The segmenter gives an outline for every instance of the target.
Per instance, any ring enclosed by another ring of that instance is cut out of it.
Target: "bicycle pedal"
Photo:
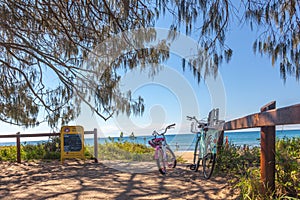
[[[192,164],[189,166],[190,170],[195,170],[196,169],[196,165],[194,164]]]

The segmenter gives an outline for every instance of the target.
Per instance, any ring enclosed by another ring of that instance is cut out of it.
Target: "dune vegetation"
[[[269,196],[262,196],[260,192],[261,191],[260,172],[260,147],[248,148],[243,148],[232,144],[222,147],[217,156],[217,161],[214,176],[225,176],[230,177],[233,187],[239,188],[240,192],[240,198],[245,199],[300,199],[300,138],[284,138],[276,141],[276,175],[275,179],[276,189],[274,193]],[[99,144],[99,159],[138,161],[146,161],[153,160],[154,149],[143,144],[138,144],[134,142],[118,140],[119,141],[109,140],[103,144]],[[60,143],[59,138],[55,137],[48,141],[36,145],[23,143],[21,147],[21,159],[26,161],[39,160],[45,160],[60,159]],[[0,161],[5,161],[16,162],[16,146],[2,146],[0,149]],[[85,146],[85,155],[87,159],[93,158],[93,146]],[[178,157],[179,163],[185,163],[184,158]]]

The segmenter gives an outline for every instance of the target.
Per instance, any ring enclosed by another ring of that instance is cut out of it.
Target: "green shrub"
[[[238,146],[232,145],[227,146],[229,147],[222,147],[219,151],[217,155],[216,171],[219,173],[224,174],[229,174],[227,173],[234,175],[240,174],[244,174],[247,169],[254,167],[259,167],[260,159],[260,150],[258,147],[250,148],[242,148]]]
[[[238,176],[239,180],[236,185],[241,191],[240,193],[243,200],[244,199],[250,199],[248,200],[257,199],[262,199],[259,193],[259,191],[261,191],[260,172],[260,170],[256,168],[250,168],[248,169],[247,169],[243,175],[244,176]]]
[[[260,147],[249,148],[243,149],[237,146],[231,145],[226,148],[222,147],[217,156],[216,173],[228,175],[234,177],[236,181],[237,179],[236,186],[241,190],[241,199],[299,199],[300,197],[300,138],[284,138],[276,141],[276,152],[275,156],[276,164],[276,169],[275,183],[276,191],[269,196],[263,196],[261,193],[260,168]]]
[[[181,164],[187,163],[187,160],[184,159],[182,155],[178,155],[180,156],[176,156],[177,163],[183,163]]]
[[[99,159],[108,160],[117,160],[138,161],[148,161],[153,160],[154,150],[154,149],[145,145],[126,141],[121,143],[120,139],[117,143],[111,140],[108,143],[107,141],[103,144],[99,144]]]
[[[60,138],[58,137],[54,137],[49,139],[49,141],[37,144],[29,144],[25,142],[21,145],[21,159],[26,161],[30,160],[51,159],[60,159]],[[0,160],[7,161],[16,161],[17,159],[17,150],[16,146],[2,146],[4,147],[0,147]],[[88,158],[92,158],[93,157],[86,147],[85,147],[84,151],[84,155]]]
[[[16,146],[4,146],[0,147],[0,160],[5,161],[15,161],[17,158],[17,150]]]
[[[293,197],[297,197],[300,198],[300,138],[283,138],[276,143],[276,188],[278,193]]]

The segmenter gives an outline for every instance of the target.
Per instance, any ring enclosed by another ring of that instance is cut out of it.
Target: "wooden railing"
[[[20,132],[19,132],[15,134],[5,135],[0,135],[0,138],[16,138],[17,154],[17,162],[20,163],[21,163],[21,145],[20,138],[23,137],[43,137],[56,136],[60,136],[60,133],[45,133],[27,134],[20,134]],[[84,134],[93,134],[94,136],[94,156],[95,162],[98,162],[98,142],[97,133],[97,129],[92,130],[94,131],[84,131]]]
[[[300,104],[290,106],[276,109],[276,102],[274,101],[266,105],[261,108],[259,113],[252,114],[241,118],[229,121],[224,124],[224,131],[233,130],[252,128],[260,127],[260,131],[261,137],[260,141],[261,143],[261,150],[260,167],[261,171],[262,191],[263,194],[271,193],[275,191],[275,151],[276,125],[300,124]]]

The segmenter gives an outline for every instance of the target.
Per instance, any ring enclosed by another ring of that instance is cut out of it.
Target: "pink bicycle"
[[[167,143],[165,135],[168,129],[172,128],[176,125],[175,124],[171,124],[165,128],[164,132],[160,133],[154,130],[152,134],[155,137],[147,142],[150,144],[154,149],[155,147],[155,153],[154,157],[156,161],[159,171],[161,174],[165,175],[167,171],[167,168],[175,168],[177,163],[175,155],[173,151],[172,151]]]

